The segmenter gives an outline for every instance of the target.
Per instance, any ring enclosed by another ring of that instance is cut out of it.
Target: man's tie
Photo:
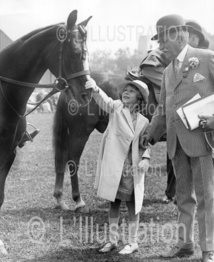
[[[180,62],[176,57],[174,60],[174,68],[175,76],[177,77],[179,73],[180,69],[179,65],[180,63]]]

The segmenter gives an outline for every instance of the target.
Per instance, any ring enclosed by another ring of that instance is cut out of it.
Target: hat
[[[118,86],[118,90],[119,94],[122,94],[124,89],[127,85],[134,85],[139,91],[143,97],[146,104],[148,102],[148,98],[149,94],[148,86],[143,82],[139,80],[134,80],[132,81],[125,81],[119,84]]]
[[[157,21],[156,26],[157,34],[150,39],[153,40],[158,40],[160,37],[165,36],[168,31],[168,34],[176,32],[178,30],[182,30],[180,29],[187,31],[190,26],[185,24],[185,20],[179,15],[168,15],[161,18]]]
[[[205,39],[204,35],[203,35],[201,26],[197,23],[194,21],[189,21],[185,23],[187,24],[186,25],[190,26],[188,30],[190,33],[194,33],[199,36],[200,41],[199,43],[203,42]]]
[[[208,49],[209,48],[209,44],[210,44],[209,40],[205,38],[203,42],[200,42],[198,48],[204,49]]]

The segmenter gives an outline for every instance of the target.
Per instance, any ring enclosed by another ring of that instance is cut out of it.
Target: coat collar
[[[124,115],[127,122],[129,126],[133,133],[134,133],[134,129],[131,116],[129,109],[123,105],[122,110],[121,110]]]
[[[135,131],[134,139],[138,137],[142,130],[142,127],[145,127],[145,123],[147,119],[145,117],[139,113],[137,115],[137,120],[136,124]]]
[[[142,127],[144,124],[146,118],[138,112],[137,115],[137,117],[135,129],[134,129],[132,120],[131,115],[129,109],[123,106],[122,105],[122,109],[121,110],[128,124],[128,125],[132,131],[134,135],[134,137],[138,137],[141,131],[142,131]]]

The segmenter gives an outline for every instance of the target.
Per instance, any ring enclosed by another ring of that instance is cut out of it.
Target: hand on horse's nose
[[[92,90],[96,92],[99,88],[98,88],[95,81],[93,80],[95,79],[89,78],[91,79],[86,82],[85,87],[87,89],[91,89],[89,88],[94,89]]]
[[[96,82],[91,78],[86,82],[85,87],[87,89],[92,88],[93,90],[94,86],[96,86]]]

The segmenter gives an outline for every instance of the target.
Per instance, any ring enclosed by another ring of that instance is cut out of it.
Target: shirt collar
[[[187,52],[187,50],[189,46],[188,43],[182,50],[179,54],[176,59],[178,59],[180,63],[183,63],[185,57]]]

